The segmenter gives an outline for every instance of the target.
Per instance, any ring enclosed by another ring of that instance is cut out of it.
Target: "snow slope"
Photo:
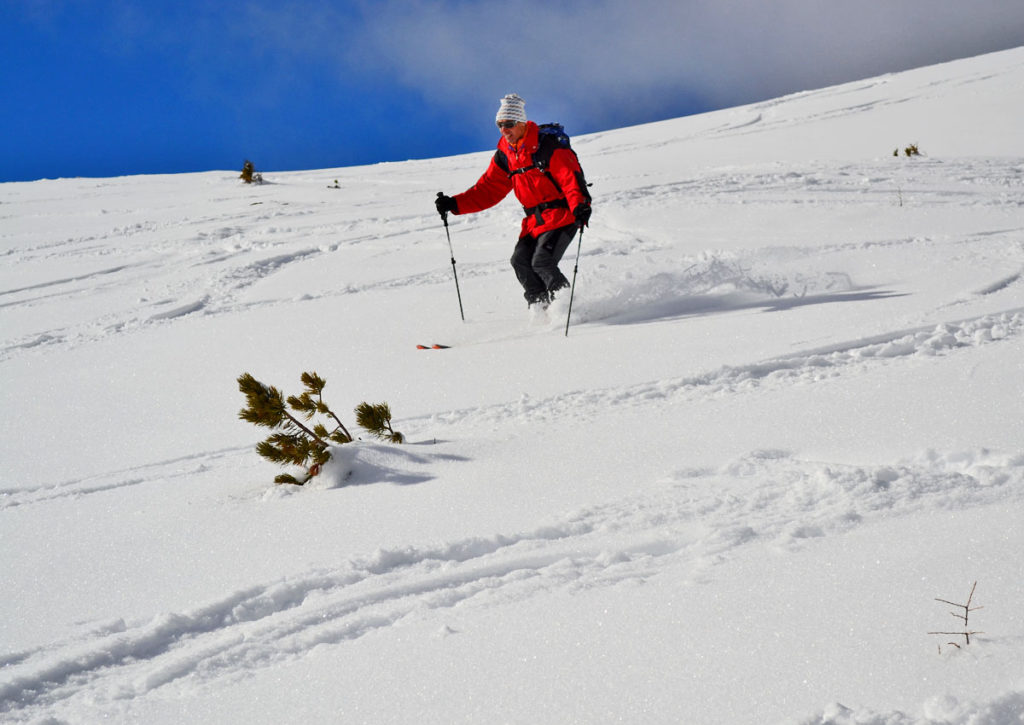
[[[520,213],[514,201],[450,223],[466,319],[460,321],[448,246],[432,202],[437,191],[458,192],[476,180],[490,154],[332,170],[264,174],[269,184],[245,187],[234,172],[99,179],[65,179],[0,185],[0,582],[0,718],[7,722],[698,723],[1024,723],[1024,133],[1024,47],[733,109],[573,139],[593,186],[596,212],[582,239],[569,336],[564,297],[543,318],[529,316],[507,263]],[[240,372],[297,394],[306,369],[326,377],[325,399],[343,413],[364,400],[389,402],[408,444],[352,443],[306,488],[273,486],[276,469],[253,452],[261,431],[238,420]],[[960,630],[943,599],[963,604],[976,580],[970,639],[928,632]],[[414,345],[437,341],[453,349],[421,352]],[[924,156],[892,156],[914,142]],[[561,266],[572,273],[575,245]]]

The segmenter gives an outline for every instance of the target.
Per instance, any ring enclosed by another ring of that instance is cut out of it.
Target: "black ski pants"
[[[537,238],[529,235],[520,238],[516,246],[510,261],[518,279],[524,290],[524,296],[528,303],[545,302],[551,298],[550,293],[569,286],[568,280],[558,268],[558,264],[571,242],[577,230],[575,223],[567,226],[540,234]]]

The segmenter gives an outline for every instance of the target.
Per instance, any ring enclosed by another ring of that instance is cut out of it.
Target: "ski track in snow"
[[[49,502],[61,499],[76,499],[87,495],[147,484],[157,480],[164,481],[177,478],[188,478],[209,469],[211,464],[221,459],[234,457],[244,452],[250,454],[252,447],[199,452],[171,460],[158,462],[80,479],[68,480],[54,485],[28,486],[5,489],[0,487],[0,512],[6,509]]]
[[[964,160],[954,162],[925,159],[908,165],[809,164],[804,168],[795,168],[790,164],[778,164],[766,172],[763,166],[726,169],[690,179],[632,185],[627,189],[609,194],[609,202],[631,202],[653,207],[681,198],[694,199],[696,203],[722,203],[778,205],[814,205],[841,204],[848,208],[863,205],[890,205],[898,202],[897,189],[909,198],[912,193],[916,203],[934,206],[957,205],[1015,209],[1024,206],[1024,170],[1019,161],[1005,161],[997,165],[996,173],[988,162]]]
[[[807,384],[855,373],[868,367],[916,357],[933,357],[1008,340],[1024,332],[1024,308],[964,321],[892,333],[742,366],[724,367],[711,372],[601,390],[572,391],[551,397],[523,396],[516,401],[403,419],[403,429],[413,434],[428,430],[436,432],[439,425],[475,428],[483,424],[498,424],[512,417],[528,423],[548,423],[563,416],[581,420],[605,417],[611,407],[648,407],[654,404],[673,405],[688,397],[704,398],[726,394],[742,394],[764,385],[781,386]],[[187,476],[206,470],[211,461],[250,452],[245,448],[203,452],[176,459],[47,486],[0,489],[0,510],[66,498],[75,498],[159,480]]]
[[[425,272],[308,291],[299,298],[250,298],[248,293],[265,280],[286,271],[320,265],[325,256],[343,249],[367,248],[381,242],[413,248],[427,240],[436,247],[437,225],[429,216],[347,218],[324,210],[321,202],[251,201],[245,197],[222,200],[229,208],[216,217],[189,218],[187,206],[168,206],[160,217],[119,224],[77,238],[31,243],[6,252],[13,266],[45,268],[46,263],[75,261],[85,271],[72,277],[22,282],[0,290],[0,309],[29,311],[49,304],[89,298],[98,310],[94,318],[68,326],[59,326],[0,341],[0,361],[58,346],[77,346],[163,324],[173,324],[194,315],[214,316],[276,305],[378,291],[451,284],[451,269],[435,263]],[[603,192],[602,203],[611,208],[656,209],[684,197],[699,205],[852,205],[893,206],[898,193],[914,199],[915,206],[986,206],[1013,210],[1024,206],[1024,167],[1019,160],[923,160],[914,163],[769,165],[710,171],[682,181],[617,180]],[[580,301],[580,321],[614,320],[615,312],[626,302],[642,320],[645,306],[677,305],[724,282],[721,268],[708,267],[700,277],[690,269],[701,257],[676,259],[677,238],[639,239],[609,219],[602,221],[601,238],[589,235],[584,257],[586,270],[615,269],[615,256],[648,252],[653,270],[669,276],[655,297],[650,290],[636,299],[623,300],[624,286],[604,291],[591,284],[592,299]],[[738,268],[755,267],[756,274],[742,282],[769,298],[852,291],[855,285],[843,269],[825,273],[811,268],[782,271],[768,257],[727,260]],[[464,280],[508,274],[503,257],[494,262],[459,265]],[[1019,282],[1020,274],[999,279],[977,293],[980,297],[997,293]],[[817,255],[850,247],[846,244],[790,250],[813,261]],[[1024,227],[992,231],[993,240],[1019,244]],[[917,238],[863,244],[907,245],[921,243]],[[134,211],[99,212],[131,218]]]
[[[1024,455],[1013,458],[983,452],[953,456],[931,454],[904,465],[865,467],[801,461],[781,451],[754,452],[717,470],[678,470],[643,488],[645,492],[581,510],[529,532],[455,541],[433,546],[379,550],[366,556],[352,558],[339,567],[243,588],[196,609],[158,614],[146,622],[109,621],[69,639],[0,657],[0,711],[13,722],[27,722],[54,707],[84,699],[94,706],[140,696],[188,677],[190,685],[219,678],[245,677],[246,672],[299,658],[318,645],[338,645],[407,621],[436,622],[441,632],[446,609],[502,606],[553,591],[579,592],[595,587],[641,584],[673,567],[682,567],[691,583],[698,587],[711,568],[725,565],[739,548],[755,543],[788,552],[810,540],[839,534],[882,518],[946,509],[952,512],[999,502],[1018,502],[1024,495]]]
[[[465,425],[473,428],[485,423],[498,423],[512,416],[534,423],[550,421],[570,411],[574,420],[604,417],[612,407],[646,407],[655,402],[676,403],[688,396],[706,397],[750,391],[759,386],[785,386],[818,381],[852,373],[870,366],[890,363],[894,360],[950,354],[1016,337],[1024,331],[1024,307],[999,314],[985,315],[975,319],[883,335],[743,366],[725,367],[699,375],[659,380],[627,387],[569,392],[549,398],[533,398],[527,395],[514,402],[432,415],[426,421],[432,425],[442,423]],[[414,429],[417,419],[411,419],[406,428]]]
[[[113,256],[130,262],[69,277],[0,288],[0,309],[25,310],[87,297],[94,303],[99,293],[123,298],[95,305],[100,314],[86,322],[4,341],[0,347],[0,361],[43,346],[64,345],[76,346],[159,324],[166,324],[194,314],[215,315],[281,303],[278,299],[250,302],[239,301],[239,296],[264,279],[281,271],[312,262],[330,252],[427,232],[423,217],[381,219],[375,216],[355,219],[332,218],[316,205],[275,202],[275,212],[253,215],[249,208],[255,203],[240,199],[224,199],[246,209],[227,211],[223,216],[191,218],[188,209],[169,208],[163,221],[150,220],[117,226],[84,237],[25,245],[6,252],[11,264],[29,268],[57,262],[90,268],[94,259]],[[332,290],[322,296],[354,293],[368,289],[439,283],[447,279],[444,269],[413,278]],[[196,270],[182,281],[181,269]],[[310,248],[309,238],[322,241]],[[101,213],[131,215],[129,211]]]
[[[1018,273],[997,281],[975,292],[979,296],[984,296],[996,293],[1008,288],[1012,285],[1018,284],[1022,279],[1023,273]]]

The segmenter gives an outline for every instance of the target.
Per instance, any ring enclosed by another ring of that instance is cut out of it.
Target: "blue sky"
[[[762,100],[787,93],[1021,45],[1024,34],[1024,3],[1019,0],[733,0],[478,0],[342,0],[0,0],[0,181],[237,169],[247,157],[262,171],[320,168],[449,155],[492,148],[498,137],[493,121],[499,97],[514,90],[525,98],[531,119],[561,121],[572,135],[603,130]]]

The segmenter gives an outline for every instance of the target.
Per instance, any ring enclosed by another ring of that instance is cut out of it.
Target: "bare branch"
[[[970,638],[972,635],[983,634],[983,632],[967,630],[969,617],[970,612],[979,610],[985,607],[970,607],[977,585],[977,580],[973,584],[966,604],[962,604],[953,602],[939,598],[935,598],[935,600],[963,610],[962,614],[955,612],[950,612],[951,615],[963,622],[966,631],[958,632],[929,632],[930,635],[949,635],[964,636],[966,645],[970,645]],[[959,647],[956,643],[950,642],[949,644]]]

